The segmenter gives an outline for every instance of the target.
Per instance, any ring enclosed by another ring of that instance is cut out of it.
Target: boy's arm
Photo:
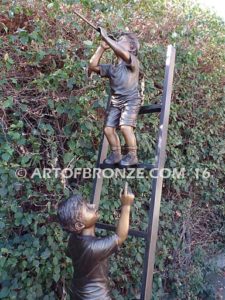
[[[126,50],[122,47],[115,41],[108,36],[106,30],[103,28],[99,27],[102,38],[112,49],[115,53],[118,56],[122,59],[127,63],[130,63],[130,55],[129,51]]]
[[[118,233],[112,236],[99,239],[95,240],[92,241],[89,247],[90,247],[92,255],[92,259],[96,261],[99,261],[105,259],[116,251],[119,244],[119,246],[124,242],[127,237],[128,233],[129,225],[130,207],[133,202],[134,198],[132,191],[128,188],[128,184],[126,183],[124,190],[124,192],[120,194],[121,201],[122,203],[121,214],[117,227],[116,233]]]
[[[116,232],[118,236],[118,245],[121,245],[126,239],[128,235],[129,226],[130,212],[131,206],[134,200],[134,195],[131,190],[131,189],[128,188],[128,184],[127,183],[125,184],[124,193],[121,193],[120,197],[122,205],[121,209],[121,213],[119,221],[117,227]]]
[[[95,72],[99,74],[100,72],[99,63],[102,56],[105,51],[106,50],[110,47],[109,46],[103,42],[98,48],[95,53],[90,60],[88,68],[88,76],[92,75],[91,74],[91,72]]]

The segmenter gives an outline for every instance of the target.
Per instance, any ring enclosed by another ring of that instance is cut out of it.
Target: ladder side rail
[[[103,181],[103,173],[101,170],[96,177],[94,179],[93,190],[92,192],[91,203],[95,204],[97,209],[99,206],[99,205],[101,193]],[[102,164],[107,155],[108,147],[108,142],[106,137],[103,133],[103,136],[101,146],[101,151],[99,151],[99,157],[98,162],[96,166],[98,168],[100,168],[100,164]]]
[[[173,78],[175,62],[175,55],[176,49],[170,44],[167,49],[167,53],[163,92],[162,101],[162,109],[160,115],[160,123],[158,135],[158,139],[156,153],[156,162],[155,169],[153,173],[154,176],[152,180],[152,195],[150,201],[149,218],[148,231],[148,235],[146,243],[144,266],[143,279],[141,295],[141,300],[150,300],[152,293],[152,285],[154,268],[155,256],[156,245],[158,232],[159,221],[160,205],[161,199],[163,178],[162,173],[164,166],[165,162],[167,134],[168,128],[170,105],[171,99]]]
[[[102,188],[103,180],[102,172],[100,172],[98,176],[94,178],[94,182],[92,192],[91,201],[89,201],[93,204],[95,204],[98,209],[99,205],[101,193]],[[100,168],[100,166],[103,162],[106,157],[107,157],[107,154],[109,143],[103,131],[102,135],[99,152],[98,153],[98,157],[96,165],[96,168]],[[106,111],[108,111],[110,104],[111,98],[111,94],[109,94],[108,100],[106,108]]]

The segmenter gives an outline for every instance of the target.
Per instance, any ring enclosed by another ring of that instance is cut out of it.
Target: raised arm
[[[100,72],[99,63],[102,56],[105,51],[105,50],[109,49],[109,46],[104,42],[102,42],[100,46],[98,48],[95,53],[90,60],[88,68],[88,76],[90,76],[92,72],[98,73],[99,74]]]
[[[121,203],[122,205],[121,209],[121,213],[119,221],[117,227],[116,232],[119,238],[118,241],[118,245],[121,245],[126,239],[128,235],[129,226],[130,212],[131,206],[134,200],[134,195],[131,190],[128,186],[127,182],[125,185],[125,187],[123,193],[120,194]]]
[[[125,61],[125,62],[130,63],[130,53],[120,45],[114,40],[110,38],[107,34],[106,30],[103,28],[99,27],[100,33],[103,40],[110,46],[117,56],[118,56]]]

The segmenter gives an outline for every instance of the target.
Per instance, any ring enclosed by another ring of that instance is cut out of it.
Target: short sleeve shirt
[[[123,97],[128,97],[134,95],[136,96],[138,92],[139,69],[139,62],[136,56],[132,54],[130,54],[130,63],[127,63],[124,61],[116,65],[110,64],[101,64],[99,65],[101,77],[105,77],[109,78],[110,82],[111,92],[112,95],[118,98]]]
[[[73,281],[72,286],[72,299],[77,300],[110,300],[108,285],[108,269],[107,258],[117,250],[118,246],[118,237],[116,234],[110,237],[102,238],[98,238],[91,236],[80,236],[75,234],[71,234],[68,245],[68,255],[72,260],[74,271]]]

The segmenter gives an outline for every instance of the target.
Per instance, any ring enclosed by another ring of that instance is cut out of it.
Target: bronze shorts
[[[111,103],[109,109],[107,113],[107,117],[105,126],[108,127],[112,127],[116,128],[120,126],[125,125],[129,126],[136,127],[136,123],[137,117],[140,109],[141,103],[141,98],[137,98],[133,100],[126,101],[122,103],[121,102],[116,105],[115,103]]]

